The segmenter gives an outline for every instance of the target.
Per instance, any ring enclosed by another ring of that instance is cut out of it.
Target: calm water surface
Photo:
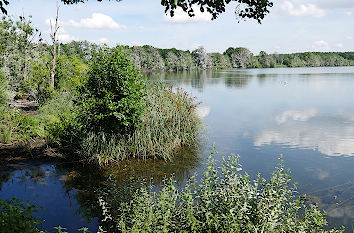
[[[309,198],[327,211],[329,223],[333,226],[345,225],[350,233],[354,224],[354,67],[337,67],[335,68],[294,68],[235,70],[170,73],[154,73],[147,76],[151,80],[161,80],[187,90],[201,102],[198,111],[205,121],[205,129],[201,138],[201,148],[198,152],[183,151],[174,162],[166,164],[162,161],[130,161],[103,173],[90,168],[51,163],[47,164],[26,164],[25,169],[7,168],[1,172],[0,199],[15,197],[33,201],[39,206],[46,207],[37,214],[44,216],[47,221],[44,226],[48,229],[59,224],[73,230],[87,225],[93,232],[98,228],[99,218],[96,192],[110,175],[118,182],[118,188],[123,188],[131,176],[140,177],[154,177],[156,183],[160,182],[163,177],[174,174],[179,182],[183,183],[190,175],[201,173],[213,144],[218,152],[218,157],[239,154],[244,170],[253,175],[260,173],[267,178],[279,162],[278,158],[283,153],[287,166],[291,169],[293,180],[298,182],[299,192],[306,193]]]

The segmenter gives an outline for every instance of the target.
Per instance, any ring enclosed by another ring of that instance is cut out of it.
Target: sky
[[[160,48],[174,48],[186,50],[193,50],[202,45],[209,52],[223,52],[230,47],[246,47],[256,54],[263,50],[269,53],[289,53],[311,51],[354,51],[354,0],[273,0],[274,5],[261,24],[251,19],[239,22],[234,13],[236,4],[232,3],[227,6],[226,12],[220,15],[216,20],[212,20],[210,15],[196,11],[196,16],[191,18],[181,11],[177,11],[175,16],[171,18],[164,13],[164,7],[160,5],[160,0],[122,0],[121,2],[111,1],[98,2],[93,0],[75,5],[64,5],[59,1],[59,19],[60,23],[59,40],[64,43],[73,40],[86,40],[97,43],[106,43],[112,46],[117,44],[124,45],[150,45]],[[27,16],[31,14],[33,23],[43,34],[45,39],[49,42],[49,22],[55,18],[57,0],[11,0],[7,9],[9,14],[14,17],[21,15]]]

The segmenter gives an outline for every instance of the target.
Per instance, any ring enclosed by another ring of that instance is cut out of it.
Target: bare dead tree
[[[52,65],[50,81],[50,87],[53,88],[55,87],[55,74],[57,55],[57,46],[58,42],[57,35],[60,25],[59,27],[59,19],[58,21],[59,15],[59,5],[57,4],[56,16],[55,20],[55,24],[53,26],[52,20],[50,20],[50,28],[51,32],[50,35],[52,42],[53,46],[51,51],[52,59]]]

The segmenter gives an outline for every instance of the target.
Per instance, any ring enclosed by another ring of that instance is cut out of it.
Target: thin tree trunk
[[[55,77],[56,61],[56,43],[54,43],[53,46],[53,52],[52,67],[50,81],[50,87],[53,88],[55,87]]]
[[[55,22],[54,29],[50,20],[51,33],[51,37],[53,45],[52,55],[53,57],[52,61],[52,65],[50,81],[50,87],[54,89],[55,87],[55,74],[57,55],[57,33],[59,28],[58,21],[59,6],[57,5],[56,17]]]

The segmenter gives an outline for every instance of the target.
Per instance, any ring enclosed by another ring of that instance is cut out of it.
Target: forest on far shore
[[[150,71],[156,70],[175,71],[197,69],[253,68],[297,67],[312,67],[335,66],[354,66],[354,52],[310,52],[287,54],[268,54],[262,50],[258,55],[252,54],[250,50],[246,48],[240,47],[235,48],[231,47],[222,53],[208,53],[202,46],[192,51],[186,50],[179,50],[175,48],[167,49],[156,48],[150,45],[138,46],[132,46],[120,45],[122,51],[128,54],[138,68]],[[69,43],[61,45],[63,49],[62,52],[69,56],[78,54],[82,57],[90,56],[90,51],[94,48],[100,46],[86,41],[73,41]]]

